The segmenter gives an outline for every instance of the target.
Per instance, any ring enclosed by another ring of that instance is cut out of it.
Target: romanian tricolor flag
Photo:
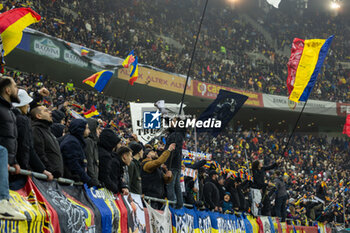
[[[134,50],[132,50],[128,55],[126,59],[124,60],[122,64],[124,68],[128,68],[130,64],[131,64],[135,61]]]
[[[114,122],[110,122],[110,126],[112,126],[118,133],[119,131],[119,130],[117,126]]]
[[[83,83],[90,85],[90,86],[95,88],[97,91],[102,92],[104,88],[112,76],[113,74],[113,72],[105,70],[103,70],[99,72],[94,74],[88,78],[84,80],[83,79]]]
[[[130,85],[134,85],[132,84],[137,80],[138,76],[138,58],[136,55],[135,60],[131,65],[131,70],[129,82]]]
[[[97,107],[93,106],[86,112],[84,112],[85,119],[86,118],[90,118],[95,116],[99,116],[100,114],[96,109],[96,108]]]
[[[89,50],[84,47],[82,47],[81,50],[81,56],[85,56],[88,55],[89,51]]]
[[[320,71],[326,56],[331,43],[334,36],[331,36],[327,39],[316,39],[304,40],[297,38],[295,38],[292,45],[291,54],[288,64],[288,71],[287,86],[289,94],[289,99],[295,102],[303,101],[307,100],[316,82],[317,77]]]
[[[23,34],[23,30],[30,25],[37,22],[41,21],[41,16],[31,9],[29,8],[16,8],[0,14],[0,31],[4,52],[4,56],[8,55],[21,41]]]

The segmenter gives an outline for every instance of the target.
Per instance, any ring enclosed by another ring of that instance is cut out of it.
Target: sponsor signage
[[[245,104],[252,106],[260,107],[264,107],[263,106],[262,94],[249,91],[246,91],[234,88],[221,86],[214,84],[207,83],[198,81],[199,80],[193,80],[193,95],[198,97],[202,97],[211,99],[215,99],[221,89],[241,94],[245,95],[249,97]]]
[[[263,104],[265,108],[269,108],[288,111],[293,111],[300,112],[304,105],[304,102],[295,103],[295,102],[289,100],[287,96],[279,96],[275,95],[263,94]],[[337,111],[336,110],[337,104],[334,102],[320,101],[312,100],[308,100],[307,104],[303,112],[310,113],[326,115],[331,115],[335,116],[337,115]]]
[[[49,57],[54,59],[58,59],[60,58],[60,54],[61,52],[59,47],[55,45],[55,43],[51,40],[47,38],[44,38],[40,39],[35,39],[33,43],[33,47],[34,51],[35,52],[41,55]]]
[[[337,112],[336,110],[338,116],[347,116],[345,115],[350,114],[350,104],[346,103],[338,103],[336,104],[336,108]]]
[[[139,74],[138,78],[135,83],[142,84],[161,89],[174,92],[180,93],[182,94],[185,86],[186,78],[173,74],[157,71],[147,68],[139,66]],[[130,69],[123,68],[118,70],[118,78],[125,80],[129,80],[130,76]],[[192,81],[190,80],[187,87],[186,92],[187,95],[193,95],[193,88]]]

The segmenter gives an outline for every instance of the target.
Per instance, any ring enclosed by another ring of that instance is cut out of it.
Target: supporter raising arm
[[[165,185],[171,181],[172,177],[172,172],[168,171],[164,172],[164,171],[161,167],[169,157],[171,153],[175,148],[175,142],[169,145],[167,150],[163,151],[163,153],[158,158],[158,155],[154,150],[150,149],[146,149],[144,154],[145,158],[141,163],[142,171],[141,169],[142,187],[142,193],[147,196],[158,198],[164,198],[165,190]],[[152,208],[161,208],[160,204],[155,202],[151,202]]]

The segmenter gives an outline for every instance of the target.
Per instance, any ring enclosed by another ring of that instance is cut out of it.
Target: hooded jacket
[[[49,128],[51,123],[45,120],[35,120],[32,124],[33,130],[34,148],[40,159],[44,164],[47,170],[52,173],[54,177],[63,177],[63,161],[61,153],[59,144],[55,136],[51,132]]]
[[[16,117],[18,136],[17,140],[18,146],[16,158],[19,164],[22,169],[31,170],[41,173],[45,170],[45,167],[34,149],[33,135],[32,131],[31,122],[29,117],[21,113],[20,109],[15,108],[11,111],[13,111]]]
[[[87,174],[92,178],[96,178],[94,179],[98,180],[99,168],[99,162],[98,147],[97,145],[98,141],[98,137],[96,133],[96,130],[98,126],[98,124],[97,120],[89,118],[87,121],[90,131],[91,131],[89,136],[85,139],[86,145],[85,149],[85,153],[87,161]]]
[[[7,149],[8,153],[8,162],[10,165],[17,164],[16,158],[17,148],[17,135],[16,118],[13,112],[10,110],[12,106],[11,103],[7,102],[5,99],[0,96],[0,120],[1,118],[0,125],[0,145],[4,146]]]
[[[100,139],[98,144],[99,162],[100,160],[99,167],[99,179],[105,186],[108,189],[114,193],[120,192],[122,188],[128,188],[128,186],[123,182],[123,178],[124,170],[123,166],[125,166],[124,162],[113,152],[113,148],[120,142],[120,138],[110,129],[105,129],[101,132]]]
[[[64,176],[67,178],[72,179],[76,181],[81,181],[85,183],[89,182],[90,178],[85,171],[86,167],[87,161],[85,157],[84,146],[85,148],[84,133],[86,126],[87,122],[82,119],[74,119],[69,126],[69,134],[65,137],[60,145],[65,167],[64,168]]]

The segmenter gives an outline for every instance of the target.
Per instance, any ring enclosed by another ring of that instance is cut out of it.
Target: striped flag
[[[16,8],[11,10],[4,13],[0,14],[0,32],[3,44],[4,56],[8,55],[21,41],[23,34],[23,30],[30,25],[37,22],[41,21],[41,16],[30,8]]]
[[[288,64],[288,71],[287,86],[289,94],[289,99],[294,102],[305,101],[307,100],[316,82],[317,77],[321,69],[331,43],[334,36],[330,36],[327,40],[323,39],[316,39],[304,40],[297,38],[295,38],[292,45],[291,54]]]
[[[101,114],[95,109],[97,108],[93,105],[87,112],[84,112],[84,113],[85,118],[90,118],[95,116],[99,116]]]

